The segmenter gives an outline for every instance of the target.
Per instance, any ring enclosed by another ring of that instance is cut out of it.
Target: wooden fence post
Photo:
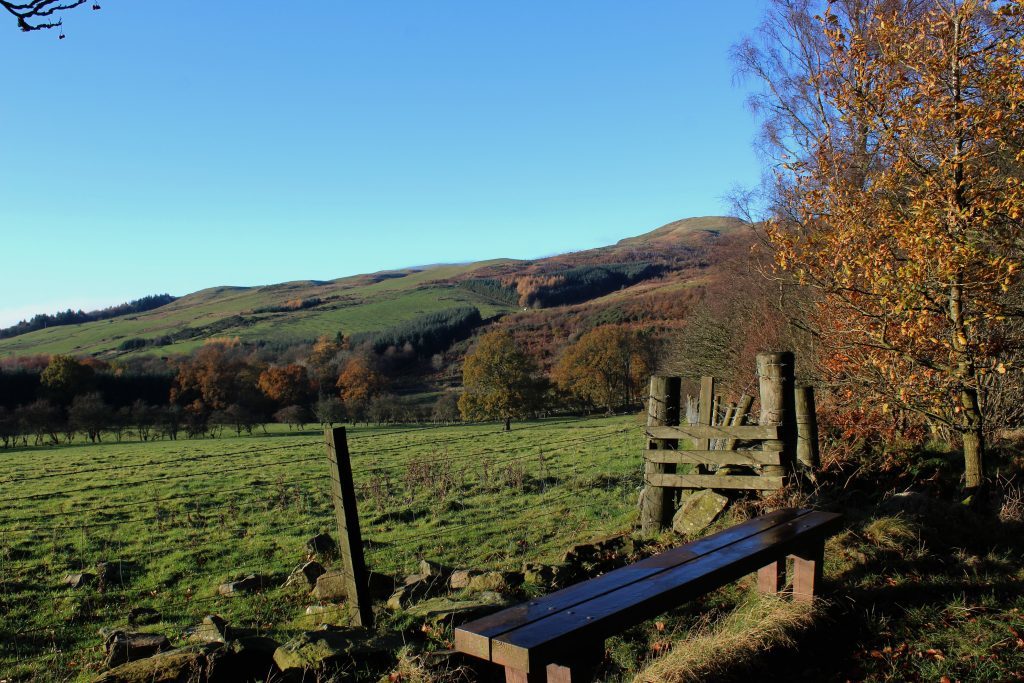
[[[652,376],[650,381],[647,426],[678,426],[680,415],[681,377]],[[655,533],[668,526],[674,513],[673,506],[673,490],[665,487],[655,487],[647,484],[644,490],[641,505],[641,524],[643,533]],[[675,472],[675,465],[648,462],[645,459],[645,482],[650,480],[649,475]],[[674,450],[678,445],[678,440],[666,439],[651,439],[647,448],[661,450]]]
[[[339,545],[342,561],[342,570],[345,577],[347,601],[354,625],[373,628],[373,614],[369,591],[369,576],[365,565],[351,465],[345,427],[325,429],[325,444],[330,467],[332,490],[339,536]]]
[[[794,451],[795,432],[793,403],[794,399],[794,354],[790,352],[771,352],[757,354],[757,371],[759,379],[760,399],[760,425],[773,425],[779,428],[779,440],[766,440],[763,444],[763,450],[780,452],[780,465],[764,465],[761,472],[765,476],[784,476],[791,467]]]
[[[813,387],[805,386],[795,388],[795,417],[797,438],[796,451],[797,461],[808,470],[812,478],[820,465],[819,438]]]
[[[714,401],[715,381],[713,377],[703,376],[700,382],[700,389],[698,401],[698,424],[710,426],[714,421]],[[708,450],[712,448],[713,441],[709,439],[694,439],[693,443],[696,450]],[[694,469],[697,474],[707,474],[710,470],[706,465],[698,464]]]

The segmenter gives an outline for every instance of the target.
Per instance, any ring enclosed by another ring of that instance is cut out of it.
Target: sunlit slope
[[[536,317],[538,323],[568,309],[590,308],[592,313],[603,307],[631,307],[632,312],[605,315],[598,323],[646,319],[643,306],[657,306],[652,297],[683,296],[689,288],[719,276],[723,259],[750,235],[749,225],[731,217],[700,217],[676,221],[646,233],[604,247],[532,260],[498,259],[467,264],[430,266],[355,276],[329,281],[297,281],[259,287],[218,287],[198,291],[152,311],[83,324],[50,328],[0,341],[0,356],[65,353],[109,358],[129,354],[154,354],[162,356],[189,352],[213,337],[236,337],[244,341],[284,344],[312,340],[322,334],[378,332],[426,314],[464,306],[476,306],[485,319],[503,312],[517,311],[516,320]],[[526,294],[539,283],[559,283],[593,267],[615,269],[624,265],[651,266],[651,273],[612,289],[595,287],[584,295],[562,302],[529,301]]]
[[[459,306],[476,306],[485,318],[511,307],[450,284],[449,279],[495,264],[495,260],[473,264],[437,266],[421,270],[407,270],[356,276],[327,282],[299,281],[261,287],[216,287],[189,294],[164,307],[144,313],[76,325],[54,327],[0,341],[0,356],[63,353],[106,356],[118,355],[125,340],[175,336],[173,343],[143,348],[134,352],[166,354],[187,352],[212,337],[226,336],[271,342],[294,342],[343,331],[347,334],[380,330],[425,314]],[[287,309],[290,303],[320,299],[320,303],[304,308]]]

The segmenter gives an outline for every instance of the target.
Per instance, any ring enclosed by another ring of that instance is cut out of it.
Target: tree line
[[[419,335],[420,350],[405,348],[411,344],[403,335],[388,331],[387,336],[404,347],[380,349],[375,337],[357,343],[342,334],[321,337],[309,347],[275,354],[233,339],[213,339],[188,356],[174,359],[168,365],[151,356],[118,363],[62,355],[5,361],[0,368],[0,441],[4,446],[68,443],[80,436],[92,442],[133,437],[141,440],[190,438],[249,433],[273,421],[301,429],[310,424],[329,425],[342,422],[404,422],[512,419],[563,411],[617,410],[639,405],[644,384],[655,363],[656,343],[651,334],[624,326],[604,326],[585,333],[571,343],[555,367],[543,372],[538,356],[522,346],[509,332],[499,329],[482,334],[471,347],[461,368],[466,388],[398,395],[395,382],[408,378],[409,362],[431,367],[437,357],[423,358],[438,347],[435,338]],[[459,308],[448,315],[435,316],[440,323],[452,324],[463,333],[460,323],[473,317]]]
[[[53,314],[37,314],[28,320],[23,320],[12,326],[0,329],[0,339],[13,337],[34,331],[51,327],[84,323],[108,319],[128,314],[145,312],[169,304],[178,298],[165,293],[166,294],[151,295],[114,306],[88,312],[80,310],[75,311],[71,309]]]

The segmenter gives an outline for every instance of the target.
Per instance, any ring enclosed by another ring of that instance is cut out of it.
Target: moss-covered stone
[[[696,535],[711,525],[718,516],[728,505],[729,499],[711,490],[701,490],[689,496],[673,517],[673,530],[680,534],[691,537]]]

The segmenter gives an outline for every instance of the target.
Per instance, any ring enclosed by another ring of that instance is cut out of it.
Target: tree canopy
[[[766,229],[779,266],[821,294],[816,311],[808,322],[821,344],[825,379],[851,395],[869,398],[878,410],[911,410],[951,430],[963,440],[967,486],[980,485],[984,439],[984,376],[1007,372],[1006,349],[1019,344],[1012,322],[1017,314],[1007,295],[1017,287],[1022,254],[1024,112],[1024,3],[983,0],[846,0],[828,3],[820,15],[810,0],[775,0],[759,35],[736,49],[741,68],[766,85],[753,103],[764,119],[763,148],[775,166],[770,188],[771,218]]]
[[[563,391],[592,405],[604,407],[610,412],[637,402],[642,389],[653,369],[655,356],[652,339],[647,335],[641,334],[623,326],[603,326],[594,329],[584,335],[564,352],[552,374],[554,380]]]
[[[517,344],[516,340],[507,332],[497,331],[482,336],[476,346],[466,357],[463,367],[464,393],[460,396],[458,406],[465,420],[478,420],[523,418],[538,410],[542,393],[542,386],[535,360]]]

